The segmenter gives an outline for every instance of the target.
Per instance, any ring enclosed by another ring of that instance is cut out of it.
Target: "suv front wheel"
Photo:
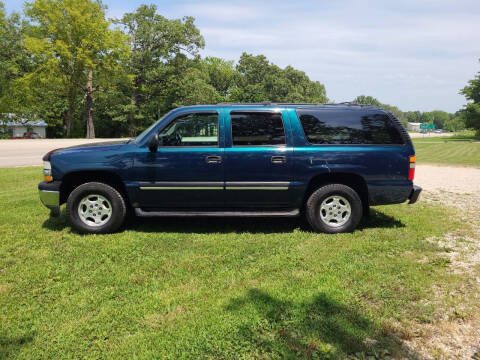
[[[80,233],[84,233],[101,234],[114,232],[123,224],[126,213],[126,207],[125,202],[121,194],[114,188],[106,184],[98,182],[90,182],[81,185],[75,188],[68,197],[66,209],[67,216],[70,220],[72,227]]]
[[[306,216],[309,223],[315,231],[327,233],[335,233],[352,232],[358,225],[362,217],[363,209],[361,200],[357,192],[348,186],[341,184],[329,184],[319,188],[311,194],[306,204]]]

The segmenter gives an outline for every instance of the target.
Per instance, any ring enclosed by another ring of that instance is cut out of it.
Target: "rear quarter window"
[[[386,114],[365,111],[345,110],[320,110],[298,109],[297,114],[306,137],[309,143],[316,144],[390,144],[388,145],[404,144],[404,140],[398,130]]]

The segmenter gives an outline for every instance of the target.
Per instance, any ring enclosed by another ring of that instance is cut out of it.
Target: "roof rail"
[[[265,102],[249,103],[223,102],[215,104],[218,106],[276,106],[288,106],[292,105],[307,106],[320,106],[324,105],[331,106],[350,106],[371,107],[375,105],[367,104],[361,104],[354,101],[349,101],[337,103],[305,103],[279,102],[263,101]]]
[[[253,103],[243,103],[225,102],[218,103],[215,105],[220,106],[224,106],[241,105],[258,105],[267,106],[271,106],[273,103],[269,101],[263,101],[265,102]]]

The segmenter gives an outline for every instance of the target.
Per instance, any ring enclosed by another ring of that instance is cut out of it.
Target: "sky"
[[[118,18],[124,13],[134,11],[141,3],[156,4],[159,13],[168,18],[179,18],[192,15],[207,44],[201,53],[205,56],[214,56],[236,61],[243,52],[265,55],[272,62],[282,67],[289,65],[304,72],[313,80],[319,81],[325,85],[328,98],[333,102],[351,101],[358,95],[370,95],[385,103],[397,106],[404,111],[413,110],[428,111],[437,109],[454,112],[465,104],[465,99],[459,92],[480,69],[480,0],[362,0],[330,0],[224,1],[213,0],[193,1],[103,0],[109,17]],[[3,0],[8,11],[22,11],[23,0]]]

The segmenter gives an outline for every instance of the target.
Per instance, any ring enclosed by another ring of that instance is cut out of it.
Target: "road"
[[[119,140],[117,139],[16,139],[14,140],[0,140],[0,167],[15,167],[43,165],[42,158],[44,154],[53,149],[95,142],[100,142],[114,140]]]
[[[425,134],[420,133],[410,132],[409,134],[411,138],[423,138],[442,137],[449,137],[454,135],[454,133],[435,133],[433,132]]]

